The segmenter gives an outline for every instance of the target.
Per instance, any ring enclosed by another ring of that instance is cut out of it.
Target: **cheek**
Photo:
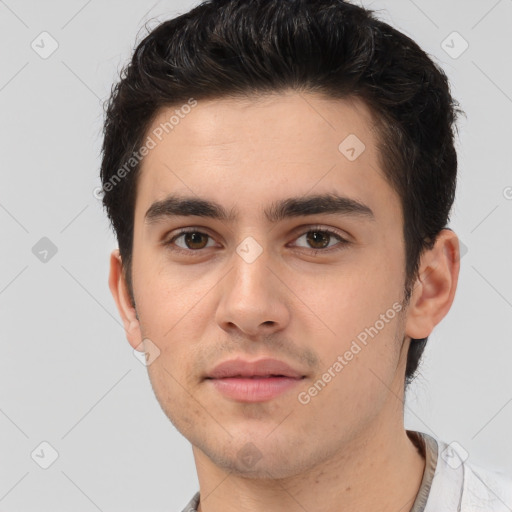
[[[208,292],[215,284],[215,280],[204,275],[191,276],[188,268],[183,270],[178,267],[173,268],[169,265],[158,265],[152,264],[145,267],[141,266],[138,274],[134,278],[134,289],[136,294],[137,308],[149,334],[165,341],[177,332],[183,329],[182,325],[189,317],[194,316],[203,303],[204,299]]]
[[[183,433],[186,433],[194,429],[198,422],[206,423],[208,419],[204,411],[196,400],[189,399],[193,392],[186,380],[186,372],[177,373],[177,370],[165,356],[162,357],[154,361],[148,368],[148,373],[153,391],[163,411],[177,429]]]
[[[296,308],[313,314],[311,322],[317,321],[319,327],[326,330],[330,337],[341,340],[348,340],[372,325],[395,304],[401,300],[401,277],[399,268],[394,269],[389,265],[385,271],[381,262],[372,262],[366,258],[354,264],[335,269],[321,277],[315,276],[297,276],[289,278],[294,284],[294,292],[301,301],[297,301]]]
[[[386,383],[391,380],[396,369],[400,350],[401,312],[400,280],[391,274],[384,274],[379,266],[367,266],[368,272],[355,272],[324,283],[319,287],[310,287],[307,296],[307,305],[311,304],[315,314],[307,324],[306,334],[315,341],[314,346],[322,362],[319,372],[319,377],[330,369],[336,376],[328,387],[339,388],[340,396],[345,396],[347,392],[355,393],[354,400],[361,393],[361,403],[370,398],[375,386],[383,387],[376,376],[381,376]],[[357,408],[358,399],[346,403],[355,404]],[[321,328],[322,335],[315,327]]]
[[[399,327],[399,319],[394,310],[389,315],[389,322],[379,331],[371,324],[362,329],[352,317],[348,322],[338,321],[338,337],[322,346],[318,345],[318,351],[321,352],[322,366],[319,372],[303,390],[302,400],[310,402],[305,407],[312,422],[316,423],[322,417],[326,429],[335,432],[345,431],[355,433],[362,424],[369,423],[380,413],[389,397],[398,364],[400,344],[396,340],[396,332]]]

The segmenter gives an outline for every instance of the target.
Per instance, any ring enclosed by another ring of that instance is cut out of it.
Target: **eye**
[[[181,250],[190,252],[191,251],[196,251],[216,245],[208,234],[194,229],[183,230],[164,244],[170,246],[176,250],[174,245],[178,247],[178,253]]]
[[[328,252],[340,249],[351,243],[332,230],[323,228],[312,228],[295,240],[298,241],[303,240],[305,245],[298,244],[296,247],[308,248],[315,250],[315,254],[319,251]]]

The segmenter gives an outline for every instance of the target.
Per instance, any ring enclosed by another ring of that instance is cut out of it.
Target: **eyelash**
[[[336,232],[330,229],[321,227],[311,227],[295,238],[297,239],[305,235],[312,232],[323,233],[338,239],[339,243],[332,247],[321,249],[308,248],[313,256],[320,252],[327,254],[341,250],[351,243]],[[191,256],[198,256],[205,249],[184,249],[179,247],[173,246],[175,240],[184,235],[190,233],[196,233],[204,235],[211,239],[212,237],[208,234],[196,228],[187,228],[180,231],[163,245],[167,247],[174,252]],[[299,251],[304,249],[308,250],[306,247],[297,247]]]

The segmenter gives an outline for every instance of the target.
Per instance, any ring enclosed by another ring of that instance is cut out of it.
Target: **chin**
[[[306,453],[303,446],[298,449],[290,445],[286,446],[282,442],[272,443],[267,439],[264,447],[265,437],[260,440],[253,438],[254,442],[250,441],[235,441],[231,439],[223,451],[219,443],[212,447],[209,442],[200,446],[196,445],[211,462],[223,470],[243,478],[265,480],[290,478],[311,469],[321,462],[318,458],[317,453]]]

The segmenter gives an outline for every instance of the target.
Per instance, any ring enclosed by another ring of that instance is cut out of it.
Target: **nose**
[[[237,330],[245,336],[257,338],[284,329],[288,323],[290,318],[289,304],[287,304],[286,286],[276,276],[276,271],[265,251],[255,261],[249,262],[245,260],[236,253],[233,256],[233,268],[222,281],[219,289],[220,297],[216,313],[216,322],[224,330],[231,333]]]

